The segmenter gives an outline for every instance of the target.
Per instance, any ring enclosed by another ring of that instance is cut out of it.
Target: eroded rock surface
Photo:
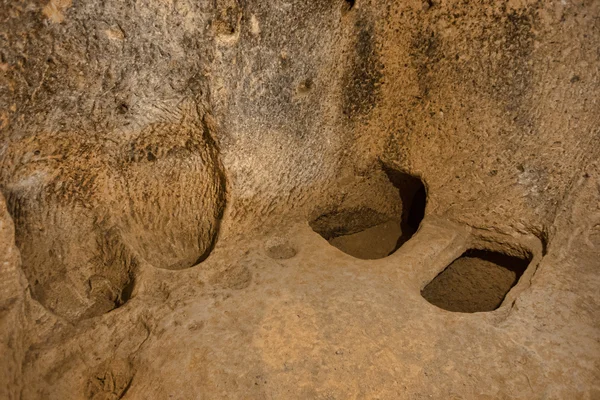
[[[4,383],[0,389],[0,397],[9,399],[18,398],[20,388],[22,384],[22,364],[26,349],[24,326],[25,315],[24,310],[25,290],[27,286],[26,280],[22,273],[19,252],[15,244],[13,221],[8,212],[4,198],[0,194],[0,350],[2,354],[3,366],[0,372],[0,380]]]
[[[600,176],[597,163],[600,158],[600,4],[596,1],[325,0],[321,1],[84,1],[5,1],[0,10],[0,192],[0,266],[1,397],[30,399],[101,398],[311,398],[594,399],[600,397],[599,343]],[[439,309],[421,297],[422,289],[470,248],[532,255],[531,263],[495,311],[464,314]],[[360,259],[327,243],[348,235],[362,252],[378,251],[377,259]],[[362,238],[380,224],[397,224],[380,250]]]
[[[158,268],[177,269],[191,267],[207,256],[214,244],[225,202],[225,183],[216,148],[206,126],[183,120],[179,123],[155,123],[117,143],[109,136],[91,138],[70,133],[39,133],[33,137],[9,142],[4,149],[2,164],[3,190],[16,226],[16,240],[21,252],[24,271],[30,283],[34,298],[56,313],[73,320],[102,314],[124,303],[129,296],[140,262],[146,262]]]

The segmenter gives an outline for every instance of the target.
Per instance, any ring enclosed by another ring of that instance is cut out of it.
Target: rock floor
[[[597,284],[597,263],[589,260],[597,256],[600,235],[591,236],[582,231],[572,238],[567,250],[556,253],[550,250],[528,277],[526,273],[498,310],[482,313],[453,313],[430,305],[419,293],[424,286],[471,245],[473,230],[441,220],[426,218],[417,234],[391,256],[377,260],[358,260],[333,247],[303,222],[264,240],[249,239],[219,246],[203,264],[181,272],[147,268],[139,281],[133,298],[124,306],[100,318],[84,321],[75,327],[47,319],[38,323],[51,329],[41,330],[38,343],[29,351],[25,367],[23,398],[61,398],[190,399],[399,399],[497,399],[600,398]],[[296,250],[274,258],[268,242]]]

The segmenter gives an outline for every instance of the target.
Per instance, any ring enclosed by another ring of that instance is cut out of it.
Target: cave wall
[[[22,364],[27,344],[25,339],[24,328],[26,324],[25,311],[25,290],[27,286],[26,279],[21,269],[21,262],[19,252],[15,244],[14,229],[14,224],[8,212],[4,198],[0,196],[0,247],[2,251],[0,257],[0,351],[3,361],[3,366],[0,370],[0,381],[4,382],[0,389],[0,397],[10,399],[18,397],[22,376]]]
[[[577,182],[593,179],[592,168],[600,156],[600,116],[599,93],[600,3],[593,1],[332,1],[119,1],[5,1],[0,9],[0,190],[7,201],[7,213],[0,209],[1,246],[13,257],[2,263],[3,289],[3,338],[29,341],[38,328],[21,335],[18,318],[72,320],[100,315],[122,304],[140,268],[185,269],[202,260],[217,242],[269,231],[292,220],[309,220],[339,208],[368,207],[380,213],[396,215],[400,210],[383,168],[403,170],[424,179],[428,195],[426,215],[445,217],[474,227],[511,234],[532,234],[551,244],[557,215],[570,208]],[[25,344],[2,342],[15,358],[7,378],[16,381]],[[12,274],[20,270],[13,241],[20,247],[26,279]],[[60,301],[65,276],[73,283]],[[33,318],[16,292],[35,310]]]
[[[381,23],[377,24],[378,56],[382,66],[376,107],[372,110],[364,134],[358,135],[357,146],[368,150],[367,159],[375,159],[422,176],[428,186],[429,200],[428,213],[447,216],[473,226],[499,231],[532,233],[546,241],[552,234],[552,225],[558,211],[571,207],[564,200],[577,180],[589,178],[590,165],[600,156],[598,47],[599,43],[598,2],[480,1],[475,3],[457,1],[419,2],[390,2],[385,9],[373,3],[372,7],[379,10]]]
[[[106,154],[109,141],[130,145],[143,130],[155,123],[196,124],[204,126],[219,147],[229,181],[231,218],[247,221],[246,228],[251,228],[255,217],[267,218],[285,214],[304,215],[340,200],[332,186],[352,177],[375,174],[381,162],[423,177],[427,183],[430,197],[429,213],[443,214],[474,225],[505,230],[532,231],[545,235],[571,183],[598,154],[598,27],[596,2],[482,1],[477,3],[457,1],[357,2],[338,1],[265,3],[228,0],[208,2],[108,2],[82,4],[55,0],[41,6],[36,2],[20,1],[3,8],[2,63],[2,143],[60,135],[102,143]],[[19,152],[2,147],[5,170],[9,153]],[[352,183],[349,190],[362,193],[361,184]]]

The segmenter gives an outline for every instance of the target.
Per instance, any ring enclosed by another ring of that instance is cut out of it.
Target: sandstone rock
[[[45,1],[5,1],[0,9],[0,190],[7,204],[0,204],[0,291],[1,397],[31,399],[107,398],[306,399],[330,398],[593,399],[600,397],[598,263],[600,240],[600,148],[599,1],[535,1],[251,0]],[[422,296],[424,288],[473,249],[527,259],[525,270],[482,284],[497,266],[470,259],[463,267],[477,271],[478,280],[466,274],[435,291],[438,298],[464,294],[464,281],[486,306],[450,311],[430,303]],[[503,289],[488,303],[491,288]]]

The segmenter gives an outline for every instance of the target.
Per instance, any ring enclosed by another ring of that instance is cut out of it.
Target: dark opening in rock
[[[483,250],[468,250],[433,279],[421,292],[422,296],[431,303],[445,310],[468,313],[490,311],[497,309],[502,303],[505,297],[510,290],[518,281],[530,263],[530,259],[506,255],[501,253]]]
[[[377,259],[386,257],[394,252],[415,234],[424,216],[426,203],[426,192],[423,182],[417,177],[397,171],[385,169],[389,182],[399,191],[399,202],[401,202],[401,215],[387,215],[369,208],[341,209],[322,215],[310,223],[313,230],[328,240],[330,244],[350,255],[362,259]]]
[[[402,204],[402,215],[401,224],[402,234],[398,242],[397,249],[416,233],[425,214],[426,202],[426,190],[424,184],[418,177],[388,168],[384,168],[389,180],[398,189]]]
[[[353,8],[355,4],[355,0],[344,0],[342,4],[342,14],[344,14],[348,12]]]
[[[121,307],[123,305],[128,301],[131,299],[135,285],[135,280],[132,278],[130,278],[129,282],[124,286],[121,292],[119,297],[116,301],[115,304],[115,308]]]

